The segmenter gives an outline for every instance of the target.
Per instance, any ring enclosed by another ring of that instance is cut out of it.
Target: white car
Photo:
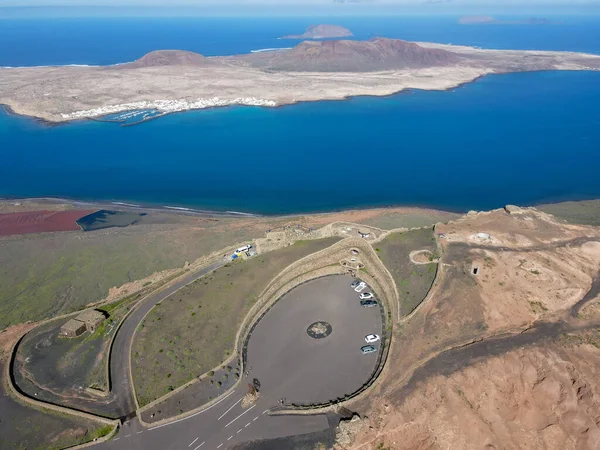
[[[366,287],[366,283],[365,282],[360,282],[354,289],[356,292],[360,292]]]
[[[373,299],[374,297],[374,295],[370,292],[364,292],[366,293],[361,293],[359,297],[362,300]]]
[[[381,337],[376,334],[370,334],[364,337],[366,343],[371,344],[379,341]]]

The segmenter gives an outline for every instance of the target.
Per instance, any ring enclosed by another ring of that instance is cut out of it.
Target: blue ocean
[[[383,98],[366,97],[292,105],[273,109],[240,106],[174,114],[131,127],[85,121],[52,127],[28,118],[0,113],[0,197],[61,197],[268,214],[294,213],[374,206],[415,205],[460,211],[494,208],[508,203],[526,205],[563,200],[600,198],[600,72],[541,72],[489,76],[448,92],[412,91]],[[0,66],[71,64],[111,64],[134,60],[150,50],[172,48],[191,50],[207,55],[222,55],[296,44],[276,37],[301,32],[311,23],[335,23],[349,27],[360,40],[378,36],[496,48],[567,50],[600,53],[600,17],[567,16],[543,26],[507,25],[457,26],[458,17],[330,18],[209,19],[205,18],[131,19],[0,19]]]

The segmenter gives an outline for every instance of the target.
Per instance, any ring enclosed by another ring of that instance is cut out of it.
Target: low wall
[[[343,266],[338,262],[350,256],[352,248],[359,249],[358,257],[365,266],[357,275],[371,286],[376,295],[383,300],[382,309],[382,320],[384,324],[384,335],[382,341],[385,349],[380,354],[378,363],[369,381],[369,386],[375,381],[384,366],[388,355],[392,324],[390,318],[398,303],[395,285],[391,276],[367,240],[359,238],[345,238],[329,247],[307,256],[291,264],[280,272],[265,288],[242,322],[236,336],[233,353],[227,362],[240,358],[241,372],[245,371],[247,343],[254,328],[258,322],[283,295],[300,285],[317,278],[331,275],[348,273],[348,268]],[[157,426],[192,415],[219,401],[243,381],[242,376],[230,389],[211,401],[185,413],[155,422],[151,424],[144,422],[141,416],[142,412],[180,391],[199,381],[202,377],[189,382],[163,397],[137,411],[140,422],[147,427]],[[364,391],[364,385],[360,391]]]
[[[10,350],[9,359],[5,367],[5,371],[3,375],[4,381],[7,388],[7,393],[15,398],[19,401],[36,409],[74,416],[95,422],[101,425],[111,425],[114,427],[111,433],[97,440],[75,446],[69,448],[84,448],[110,439],[116,432],[120,424],[119,420],[111,420],[80,411],[41,401],[28,397],[17,389],[12,374],[17,349],[19,345],[26,334],[26,332],[22,337],[13,344]]]

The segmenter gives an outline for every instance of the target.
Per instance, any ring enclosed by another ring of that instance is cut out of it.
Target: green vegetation
[[[548,309],[543,303],[539,302],[537,302],[529,301],[530,305],[531,308],[534,313],[541,313],[546,312],[549,310]]]
[[[402,233],[392,233],[378,244],[380,258],[393,277],[400,297],[400,309],[402,315],[406,315],[416,308],[425,297],[435,278],[437,267],[437,263],[423,264],[413,264],[409,257],[410,252],[417,250],[428,250],[435,255],[437,251],[432,229],[421,229]]]
[[[103,437],[106,436],[111,433],[114,427],[111,425],[107,425],[103,427],[96,430],[91,433],[90,440],[98,439]]]
[[[298,242],[288,247],[260,255],[249,260],[230,263],[205,277],[182,289],[166,299],[146,316],[145,326],[136,332],[132,350],[132,368],[135,387],[139,403],[143,406],[168,393],[170,386],[178,387],[223,363],[232,352],[236,334],[239,326],[249,309],[257,300],[260,294],[272,279],[288,265],[305,256],[332,245],[338,238]],[[212,370],[208,376],[215,376]],[[161,353],[160,348],[166,349]]]
[[[587,200],[589,201],[570,202],[566,202],[551,204],[539,205],[535,207],[542,211],[553,215],[558,218],[574,224],[593,225],[600,225],[600,200]]]
[[[43,399],[58,404],[77,407],[77,400],[73,393],[73,384],[101,391],[108,391],[108,383],[106,371],[109,345],[116,332],[118,324],[142,295],[136,294],[103,308],[110,316],[92,333],[85,333],[79,337],[70,339],[59,337],[59,329],[68,319],[60,319],[52,321],[33,330],[24,338],[18,349],[17,358],[22,364],[15,374],[16,379],[22,389],[30,395],[38,394],[39,388],[25,381],[29,377],[33,377],[37,384],[48,388]]]
[[[6,237],[0,241],[0,331],[10,325],[33,320],[40,320],[78,310],[88,304],[103,299],[111,287],[146,277],[157,271],[183,266],[186,261],[191,261],[231,244],[262,235],[264,226],[230,227],[227,221],[204,222],[201,227],[184,224],[142,224],[120,229],[103,230],[86,233],[79,232],[53,233]]]

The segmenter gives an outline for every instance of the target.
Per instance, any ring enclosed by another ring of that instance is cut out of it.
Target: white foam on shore
[[[273,52],[275,51],[288,50],[293,48],[291,47],[287,47],[283,48],[267,48],[263,49],[251,50],[251,53]]]
[[[257,217],[257,215],[256,214],[240,212],[236,211],[226,211],[227,214],[237,215],[244,216],[253,217]]]
[[[270,100],[260,99],[253,97],[240,97],[232,99],[222,99],[218,97],[212,98],[200,98],[189,101],[184,99],[174,100],[158,100],[134,102],[124,104],[110,105],[98,108],[67,113],[62,113],[61,117],[68,120],[75,119],[92,118],[120,112],[145,109],[153,109],[165,113],[178,112],[197,109],[204,109],[214,107],[220,107],[234,105],[273,107],[277,106],[277,102]]]
[[[168,206],[164,206],[164,208],[175,210],[188,211],[195,211],[194,209],[183,207]]]
[[[117,205],[125,206],[136,207],[141,207],[141,205],[127,203],[121,202],[112,202],[112,204]]]

